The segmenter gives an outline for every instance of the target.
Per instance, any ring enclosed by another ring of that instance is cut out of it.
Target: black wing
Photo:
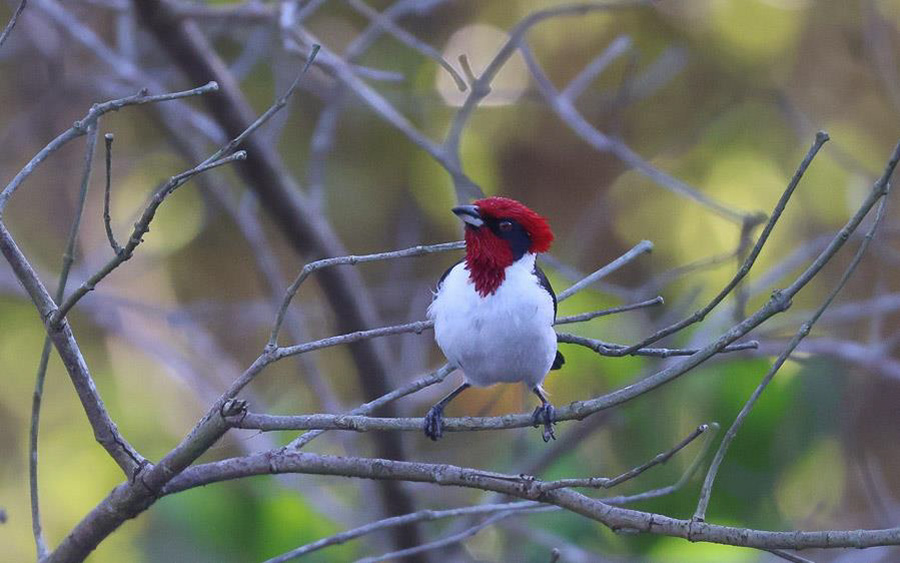
[[[554,320],[556,319],[557,309],[557,300],[556,295],[547,277],[541,269],[541,268],[535,265],[533,272],[538,279],[539,284],[549,293],[553,301],[554,311]]]
[[[537,278],[539,283],[550,295],[553,301],[554,309],[554,320],[556,319],[557,309],[558,307],[556,295],[547,277],[541,269],[536,264],[533,272]],[[557,350],[551,369],[552,370],[558,370],[565,364],[565,357]]]
[[[454,268],[465,259],[460,259],[448,268],[442,275],[439,279],[435,290],[439,290],[441,286],[445,279]],[[555,296],[554,298],[554,304],[555,302]],[[551,292],[552,294],[552,289]]]

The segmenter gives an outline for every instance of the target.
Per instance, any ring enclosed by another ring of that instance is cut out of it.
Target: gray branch
[[[689,520],[676,519],[658,514],[616,507],[568,489],[542,491],[518,479],[511,479],[459,466],[398,461],[383,459],[340,457],[299,452],[268,452],[191,467],[173,479],[161,493],[166,495],[203,485],[255,475],[291,473],[386,480],[400,480],[491,491],[526,500],[535,500],[560,507],[598,522],[616,531],[630,531],[682,538],[695,542],[699,541],[763,549],[795,549],[852,547],[859,548],[900,544],[900,528],[861,530],[797,531],[779,532],[717,525]]]

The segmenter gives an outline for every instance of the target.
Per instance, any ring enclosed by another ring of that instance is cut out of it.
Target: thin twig
[[[353,9],[362,14],[371,21],[382,28],[405,45],[431,59],[444,69],[454,81],[461,92],[466,90],[467,86],[465,81],[447,60],[435,49],[417,38],[396,24],[392,18],[386,17],[381,13],[371,7],[362,0],[346,0]]]
[[[364,103],[378,116],[399,132],[406,136],[412,143],[426,152],[453,177],[455,182],[465,184],[475,189],[468,195],[481,195],[481,191],[463,172],[458,161],[453,159],[442,146],[432,140],[418,129],[383,96],[357,75],[351,65],[347,64],[343,59],[323,46],[319,59],[320,63],[332,72],[339,81],[355,96]],[[317,38],[307,30],[300,28],[294,28],[288,31],[294,39],[303,44],[318,43]]]
[[[557,301],[562,302],[577,292],[616,271],[642,254],[651,252],[653,248],[653,242],[645,240],[639,243],[627,252],[615,260],[597,270],[576,283],[570,286],[557,295]]]
[[[7,185],[0,193],[0,216],[9,199],[31,173],[50,155],[71,140],[85,134],[90,126],[94,125],[100,117],[106,113],[118,110],[128,106],[155,103],[206,94],[218,90],[218,86],[214,81],[203,86],[185,91],[150,96],[145,88],[136,94],[94,105],[86,115],[69,129],[57,137],[37,153],[29,162]]]
[[[695,456],[693,460],[675,483],[671,485],[634,494],[614,497],[605,497],[601,500],[607,504],[616,505],[625,505],[660,497],[671,494],[681,489],[693,476],[703,464],[718,432],[720,427],[717,422],[712,422],[707,425],[708,429],[705,433],[707,436],[702,445],[700,450]]]
[[[320,49],[319,45],[315,44],[311,46],[306,62],[289,87],[268,109],[238,135],[232,139],[217,151],[205,160],[203,164],[207,164],[217,160],[224,156],[230,154],[243,143],[245,139],[263,125],[284,107],[291,98],[318,54]]]
[[[533,12],[519,22],[510,32],[507,40],[477,79],[471,81],[469,94],[455,115],[439,151],[445,165],[453,178],[458,201],[464,201],[470,197],[474,189],[481,190],[462,173],[461,166],[460,149],[462,133],[478,105],[491,92],[491,84],[496,76],[521,45],[529,30],[542,21],[559,17],[584,15],[592,12],[631,8],[649,4],[641,0],[611,0],[606,2],[587,2],[561,5]]]
[[[736,256],[736,251],[731,251],[698,259],[692,262],[675,267],[657,274],[643,282],[636,292],[640,294],[659,292],[672,282],[679,279],[684,276],[703,270],[713,268],[730,261]]]
[[[595,318],[605,316],[641,309],[658,306],[664,304],[664,300],[662,296],[658,296],[652,299],[610,308],[557,318],[554,324],[557,325],[583,322],[591,320]]]
[[[268,292],[273,313],[277,312],[281,302],[285,277],[276,255],[257,215],[257,200],[252,192],[245,193],[241,202],[234,202],[225,190],[207,190],[212,197],[216,199],[231,216],[240,229],[252,251],[254,261]],[[298,365],[305,374],[305,378],[322,409],[328,412],[339,412],[343,410],[340,401],[323,377],[314,358],[309,355],[303,355],[298,358]],[[308,331],[300,311],[289,311],[287,322],[288,330],[294,340],[299,342],[309,340]]]
[[[125,84],[137,88],[146,88],[150,91],[165,91],[165,86],[148,73],[142,71],[133,60],[121,55],[106,45],[103,40],[88,26],[83,23],[63,6],[54,0],[36,0],[34,4],[56,24],[58,31],[67,35],[77,44],[81,45],[106,66],[108,70],[116,76]],[[227,138],[222,129],[205,114],[195,110],[189,104],[177,100],[171,109],[179,114],[179,126],[185,128],[186,123],[191,126],[192,132],[208,138],[212,142],[218,144],[225,142]],[[100,86],[106,90],[117,91],[122,89],[113,85],[113,81],[104,81]],[[134,6],[129,4],[130,17],[134,16]],[[158,112],[172,113],[172,111],[159,109]]]
[[[544,492],[563,488],[578,487],[609,489],[638,476],[647,470],[657,465],[663,464],[685,447],[712,428],[709,424],[702,424],[674,447],[657,455],[643,464],[633,468],[613,478],[560,479],[553,481],[539,483],[535,485],[539,491]]]
[[[490,84],[502,68],[520,46],[526,34],[532,27],[545,20],[559,17],[584,15],[591,12],[612,10],[642,6],[648,2],[623,0],[625,1],[589,2],[567,4],[533,12],[523,19],[510,31],[508,39],[478,78],[471,85],[470,93],[456,114],[444,142],[445,148],[459,160],[459,146],[462,132],[473,112],[490,90]]]
[[[29,439],[29,483],[31,499],[32,528],[38,559],[43,558],[49,551],[43,535],[40,512],[38,478],[38,451],[39,425],[44,386],[52,344],[49,333],[45,336],[35,380],[31,413],[31,421]],[[75,246],[86,202],[92,167],[92,163],[97,137],[97,124],[91,124],[87,132],[87,139],[83,170],[75,216],[72,223],[63,258],[54,301],[60,302],[64,296],[69,274],[74,260]]]
[[[383,554],[378,556],[359,559],[353,563],[377,563],[392,560],[397,561],[409,556],[441,548],[461,542],[475,535],[482,530],[506,518],[526,512],[536,512],[549,510],[548,506],[533,509],[506,511],[488,517],[478,524],[458,533],[413,547]]]
[[[114,138],[113,133],[107,133],[104,137],[106,150],[105,155],[106,170],[103,219],[107,237],[114,254],[118,254],[123,250],[115,239],[111,224],[110,208],[111,186],[111,171],[112,149]]]
[[[4,44],[8,37],[11,33],[17,22],[19,17],[25,8],[28,0],[22,0],[9,21],[0,35],[0,48]]]
[[[786,551],[777,549],[766,549],[762,550],[773,554],[780,558],[793,563],[816,563],[811,560]]]
[[[735,252],[735,256],[739,270],[747,258],[752,240],[751,235],[760,222],[748,217],[741,226],[738,246]],[[738,323],[745,318],[747,305],[749,298],[749,294],[747,290],[746,284],[743,280],[734,287],[734,298],[735,304],[733,320]]]
[[[464,53],[458,56],[458,60],[468,83],[474,85],[478,79],[472,67],[467,55]],[[485,95],[490,93],[490,88],[488,85]]]
[[[56,307],[56,303],[4,224],[0,219],[0,251],[10,265],[14,274],[34,304],[66,368],[93,431],[95,438],[129,477],[144,462],[143,458],[118,431],[103,403],[69,325],[64,321],[56,327],[51,326],[48,321]]]
[[[96,272],[68,297],[50,317],[50,324],[54,325],[60,322],[74,305],[89,292],[94,290],[97,284],[123,263],[131,258],[135,249],[143,242],[143,236],[149,231],[149,227],[159,207],[169,195],[193,177],[209,170],[238,161],[246,159],[246,152],[240,151],[215,161],[208,160],[204,163],[170,178],[164,185],[157,190],[135,224],[131,235],[121,251]]]
[[[613,61],[631,49],[633,42],[629,36],[625,35],[621,35],[612,41],[601,54],[594,58],[559,94],[563,99],[567,100],[573,104],[587,88],[608,66]]]
[[[370,413],[384,405],[428,387],[442,382],[456,369],[446,364],[437,370],[421,378],[415,380],[392,391],[349,412],[348,415],[362,415]],[[324,432],[326,430],[314,430],[305,433],[289,443],[286,449],[291,450],[299,450]]]
[[[824,132],[818,132],[813,143],[782,195],[772,212],[756,243],[739,270],[731,280],[707,305],[690,316],[657,332],[638,343],[627,348],[623,353],[628,354],[660,340],[695,323],[703,320],[740,282],[749,272],[752,267],[799,183],[807,169],[821,148],[829,139],[828,134]]]
[[[811,317],[803,324],[771,367],[745,404],[725,435],[714,457],[706,476],[693,519],[700,521],[704,521],[712,490],[718,471],[731,443],[748,415],[765,389],[804,338],[809,334],[812,328],[848,281],[856,269],[873,238],[876,230],[883,218],[887,200],[886,196],[891,187],[889,181],[883,190],[881,202],[877,209],[875,219],[850,263],[845,270],[838,283]]]
[[[527,44],[523,42],[519,48],[541,94],[550,107],[579,137],[598,151],[611,153],[624,163],[666,189],[695,201],[728,220],[741,224],[747,216],[745,213],[732,209],[704,194],[682,181],[654,167],[645,159],[635,152],[622,141],[601,132],[588,122],[575,107],[573,102],[559,94],[536,60]]]
[[[267,348],[277,347],[277,339],[287,310],[303,282],[313,273],[321,269],[335,266],[348,265],[401,258],[419,256],[464,248],[465,243],[460,241],[430,245],[421,245],[401,250],[364,255],[353,255],[322,259],[307,264],[303,267],[294,281],[287,289],[269,338]]]
[[[473,515],[490,514],[498,512],[527,510],[540,507],[546,510],[546,506],[534,501],[518,501],[507,503],[482,505],[462,508],[442,510],[423,510],[410,514],[383,519],[315,541],[265,561],[264,563],[283,563],[329,546],[336,545],[388,528],[403,525],[414,522],[422,522]]]
[[[621,357],[627,346],[605,342],[598,340],[566,333],[557,333],[558,342],[578,345],[586,347],[603,356],[616,357]],[[677,348],[642,348],[632,353],[632,355],[665,358],[676,356],[691,356],[700,350],[696,348],[681,349]],[[759,342],[754,340],[747,342],[725,346],[718,352],[725,353],[744,351],[759,348]]]
[[[297,355],[320,349],[337,346],[374,338],[393,335],[413,333],[419,334],[424,331],[432,329],[434,323],[430,320],[409,323],[353,332],[326,338],[306,343],[284,347],[269,348],[274,362],[286,357]]]

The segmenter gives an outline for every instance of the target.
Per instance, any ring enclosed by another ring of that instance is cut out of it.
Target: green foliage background
[[[620,34],[631,36],[634,49],[603,73],[578,103],[591,124],[622,139],[656,166],[730,206],[747,211],[770,210],[819,128],[834,139],[816,159],[755,269],[754,281],[810,239],[835,231],[854,209],[900,135],[896,77],[900,1],[835,2],[807,0],[687,0],[657,2],[655,7],[548,21],[534,29],[528,40],[552,80],[561,88]],[[186,186],[164,205],[140,253],[88,299],[120,301],[111,324],[77,310],[72,322],[101,393],[123,433],[151,460],[163,455],[189,430],[208,402],[198,383],[182,377],[173,357],[153,351],[156,339],[186,350],[195,324],[207,331],[228,357],[191,366],[214,391],[222,389],[230,369],[246,366],[264,345],[269,312],[253,255],[234,223],[199,190]],[[897,450],[900,386],[883,369],[802,353],[782,370],[751,415],[723,465],[708,514],[712,522],[773,529],[851,528],[883,525],[865,494],[861,469],[866,466],[896,492],[900,468]],[[557,235],[553,255],[582,271],[594,270],[644,238],[654,241],[655,251],[612,277],[618,287],[635,288],[670,268],[735,249],[738,227],[589,148],[548,109],[531,86],[513,104],[479,109],[462,139],[464,169],[488,192],[516,197],[550,218]],[[375,518],[371,488],[359,482],[293,476],[225,483],[166,498],[103,542],[90,561],[254,561]],[[353,100],[340,118],[336,147],[328,163],[322,208],[350,251],[357,254],[458,238],[450,178],[428,156]],[[615,411],[573,450],[546,467],[543,478],[615,475],[665,450],[704,421],[729,425],[770,364],[769,357],[737,356],[706,366]],[[0,177],[8,180],[44,144],[102,97],[93,82],[110,79],[93,57],[51,28],[35,31],[39,18],[27,14],[0,56]],[[9,518],[0,528],[4,560],[33,559],[27,488],[27,433],[33,378],[44,336],[32,305],[4,277],[0,307],[0,502]],[[42,426],[40,485],[47,537],[53,545],[121,479],[120,471],[96,444],[59,360],[53,358],[48,377]],[[17,194],[4,217],[51,287],[73,211],[83,147],[76,142],[56,154]],[[104,119],[101,133],[115,132],[113,224],[123,234],[155,184],[190,165],[174,152],[145,110],[131,109]],[[653,562],[754,561],[757,552],[664,538],[620,536],[573,515],[552,513],[520,520],[589,550]],[[383,37],[360,63],[406,76],[400,83],[377,86],[418,128],[437,139],[444,134],[454,113],[434,89],[441,69],[389,37]],[[437,447],[419,436],[404,436],[416,458],[515,473],[547,448],[530,429],[507,432],[450,435]],[[665,286],[663,310],[602,318],[574,329],[580,334],[628,344],[716,293],[737,265],[731,260]],[[440,256],[361,267],[386,324],[422,318],[433,281],[456,257]],[[600,359],[587,350],[566,347],[567,365],[547,381],[554,401],[561,404],[617,389],[663,364],[656,359]],[[406,18],[402,26],[440,50],[457,30],[476,23],[507,31],[528,13],[557,1],[450,1],[427,16]],[[317,412],[321,407],[296,365],[272,368],[254,384],[252,404],[280,413]],[[894,204],[885,234],[841,299],[847,303],[897,291]],[[307,91],[293,104],[278,149],[300,179],[307,170],[311,131],[325,100]],[[489,528],[464,544],[473,560],[545,562],[548,549],[514,530]],[[365,25],[366,21],[337,0],[320,9],[307,23],[325,45],[339,52]],[[266,108],[298,61],[263,57],[240,84],[259,112]],[[79,266],[96,266],[104,255],[100,150],[79,251]],[[400,382],[411,379],[441,361],[429,335],[392,339]],[[891,359],[897,318],[887,310],[879,333],[865,320],[823,323],[815,335],[862,342],[883,339]],[[449,414],[501,413],[532,408],[520,390],[493,388],[453,404]],[[357,379],[345,349],[317,353],[319,367],[346,406],[360,403]],[[696,446],[623,488],[635,492],[673,483],[692,460]],[[678,493],[637,506],[677,517],[691,516],[699,486],[696,479]],[[330,313],[312,284],[299,297],[313,337],[331,335]],[[649,95],[630,99],[621,84],[637,82],[666,53],[673,75]],[[234,433],[204,457],[208,461],[289,437]],[[345,561],[385,549],[378,539],[333,547],[309,557],[309,561]],[[422,507],[447,508],[484,500],[470,490],[438,490],[416,495]],[[614,292],[590,291],[562,304],[561,316],[623,303]],[[845,254],[795,301],[796,311],[814,307],[833,283]],[[111,12],[76,2],[75,12],[111,43],[116,39]],[[286,271],[295,272],[300,263],[265,216],[261,218]],[[225,60],[238,58],[247,34],[211,32]],[[148,68],[172,70],[148,36],[136,38]],[[316,444],[313,451],[366,453],[365,435],[352,447],[333,436]],[[404,402],[406,413],[419,415],[442,389]],[[670,344],[701,343],[713,334],[689,330]],[[117,322],[138,328],[145,342],[123,336]],[[41,53],[28,38],[39,32],[49,39]],[[561,271],[549,270],[557,289],[570,283]],[[422,361],[401,357],[411,346],[421,351]],[[427,524],[432,534],[451,529],[451,523]],[[751,299],[751,308],[766,299],[768,287]],[[171,88],[191,86],[167,73]],[[791,334],[789,323],[768,336]],[[731,308],[714,320],[725,327]],[[516,82],[508,75],[495,88]]]

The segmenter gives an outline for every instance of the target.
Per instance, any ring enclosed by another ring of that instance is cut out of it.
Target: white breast
[[[463,262],[455,266],[445,278],[428,310],[428,317],[435,321],[435,339],[449,361],[464,372],[467,381],[475,385],[486,386],[501,382],[525,382],[530,388],[540,384],[550,369],[557,350],[556,334],[553,328],[554,316],[553,300],[550,295],[539,283],[534,272],[535,254],[526,253],[522,258],[506,269],[504,281],[494,294],[483,297],[477,293]]]

